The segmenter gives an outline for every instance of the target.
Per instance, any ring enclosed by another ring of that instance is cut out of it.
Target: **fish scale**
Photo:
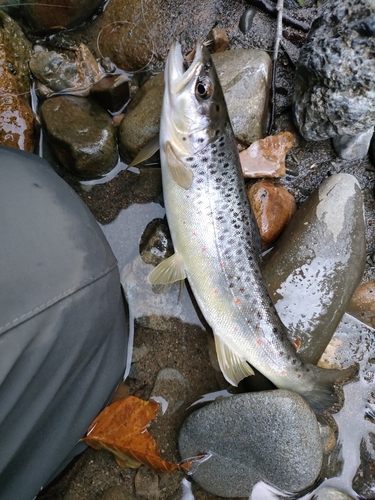
[[[165,89],[160,130],[160,150],[165,208],[175,251],[174,255],[162,262],[150,273],[149,280],[151,284],[165,284],[187,278],[198,305],[213,331],[220,367],[227,380],[236,386],[242,378],[253,373],[251,366],[256,368],[280,388],[296,391],[306,398],[316,412],[320,412],[333,406],[337,400],[334,385],[351,377],[356,371],[355,366],[344,370],[325,370],[316,366],[302,363],[287,338],[284,326],[280,320],[269,295],[259,266],[260,238],[255,218],[248,201],[237,148],[221,87],[208,51],[198,44],[192,65],[185,72],[179,43],[171,47],[165,70]]]

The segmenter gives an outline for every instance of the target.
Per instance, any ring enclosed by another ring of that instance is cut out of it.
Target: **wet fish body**
[[[203,46],[198,45],[192,65],[185,71],[179,43],[171,47],[165,70],[165,88],[160,131],[160,149],[165,207],[175,251],[174,255],[157,266],[148,278],[152,284],[165,284],[187,278],[203,315],[213,330],[220,367],[229,383],[236,385],[244,377],[253,373],[252,366],[261,372],[280,388],[293,390],[304,396],[316,411],[331,407],[335,402],[333,384],[348,377],[352,372],[352,368],[343,371],[325,370],[301,362],[286,337],[285,329],[273,305],[260,270],[259,256],[261,247],[258,228],[247,197],[236,144],[221,87],[209,53]]]

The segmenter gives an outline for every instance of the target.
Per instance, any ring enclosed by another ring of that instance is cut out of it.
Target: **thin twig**
[[[273,55],[272,70],[271,90],[270,109],[270,118],[268,130],[268,135],[271,134],[274,126],[275,116],[275,103],[276,97],[275,86],[277,66],[277,61],[280,42],[282,37],[283,17],[283,4],[284,0],[278,0],[276,8],[278,13],[277,18],[277,24]]]
[[[247,0],[247,3],[258,8],[271,15],[275,17],[277,16],[277,7],[276,7],[269,3],[265,0]],[[283,22],[288,25],[299,30],[306,32],[310,31],[310,25],[294,18],[288,14],[284,12],[283,15]]]

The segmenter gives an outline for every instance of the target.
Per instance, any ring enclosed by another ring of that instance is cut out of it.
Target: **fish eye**
[[[207,99],[212,96],[213,91],[213,87],[212,83],[209,79],[205,78],[200,78],[202,79],[199,79],[196,85],[196,96],[202,99]]]

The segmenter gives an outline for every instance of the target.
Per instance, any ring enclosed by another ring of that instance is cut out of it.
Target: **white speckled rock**
[[[248,497],[253,486],[259,481],[264,481],[282,490],[291,491],[300,491],[313,483],[320,473],[323,455],[320,434],[316,417],[304,399],[296,393],[281,390],[242,394],[223,399],[206,406],[191,414],[184,423],[179,438],[179,448],[182,459],[205,453],[211,454],[210,458],[202,462],[192,474],[192,478],[204,489],[221,497]]]

